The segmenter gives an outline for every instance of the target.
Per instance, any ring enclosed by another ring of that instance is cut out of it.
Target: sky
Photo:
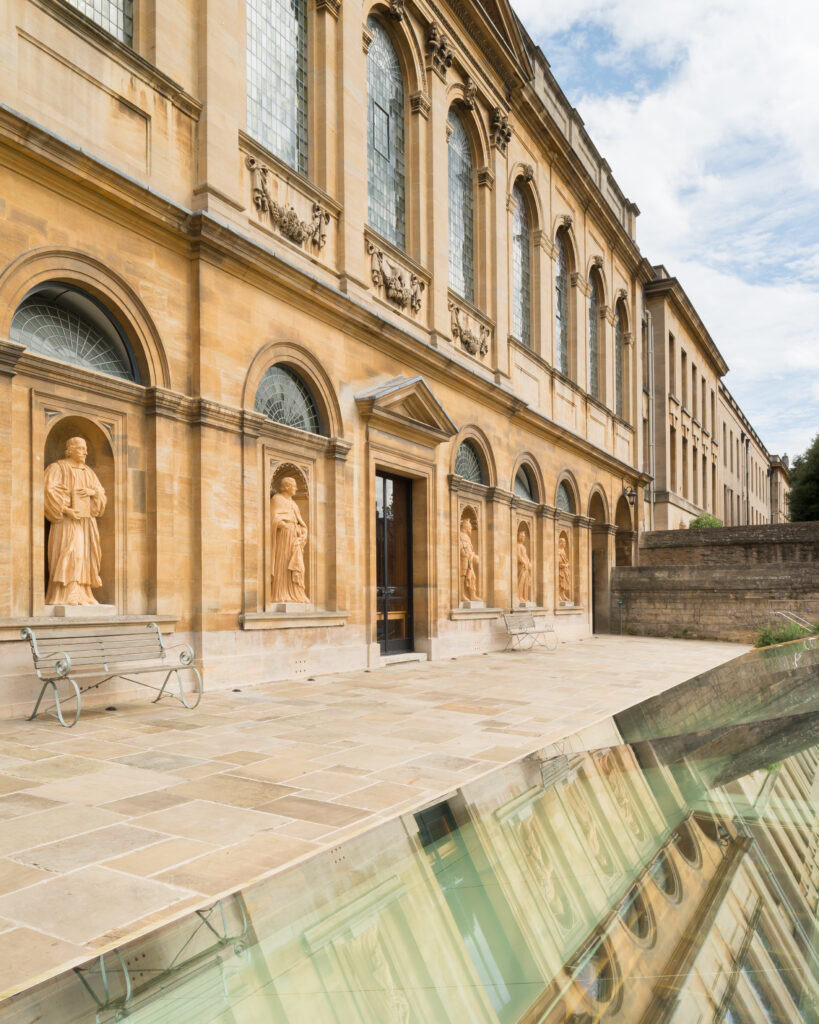
[[[561,88],[579,112],[592,139],[624,193],[638,205],[637,241],[643,255],[678,278],[730,367],[725,381],[771,454],[799,455],[819,432],[819,3],[812,0],[575,0],[512,0],[515,9],[546,57]]]

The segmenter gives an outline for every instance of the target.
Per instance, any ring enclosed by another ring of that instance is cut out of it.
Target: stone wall
[[[812,620],[819,619],[819,522],[694,531],[662,531],[641,536],[639,567],[614,569],[611,582],[612,622],[617,630],[622,610],[623,633],[660,636],[684,636],[751,643],[760,626],[775,619],[774,610],[789,610]]]

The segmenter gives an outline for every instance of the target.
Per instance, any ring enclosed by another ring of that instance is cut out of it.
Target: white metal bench
[[[551,651],[555,650],[557,645],[557,637],[553,625],[549,624],[540,627],[535,624],[533,611],[522,611],[503,614],[507,635],[507,643],[504,650],[529,650],[536,646],[542,646]]]
[[[199,705],[202,693],[201,672],[193,665],[194,653],[188,644],[166,646],[159,625],[152,622],[139,631],[102,627],[98,630],[44,635],[38,638],[29,626],[21,630],[21,638],[30,642],[36,674],[43,684],[33,712],[27,720],[31,720],[37,715],[47,688],[51,688],[54,703],[41,712],[57,718],[64,727],[72,727],[80,717],[83,693],[116,678],[142,685],[157,692],[154,704],[164,695],[172,697],[191,710]],[[134,676],[160,672],[166,673],[161,687]],[[71,722],[64,719],[62,705],[75,700],[77,709]],[[195,684],[188,694],[184,692],[182,675],[185,671],[192,674]],[[172,675],[176,675],[178,694],[166,689]],[[58,683],[68,683],[72,689],[61,698]],[[98,681],[81,686],[77,683],[90,679]]]

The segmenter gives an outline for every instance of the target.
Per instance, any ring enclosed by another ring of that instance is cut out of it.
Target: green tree
[[[790,491],[790,520],[795,521],[810,521],[819,520],[819,433],[804,453],[795,457],[789,473]]]

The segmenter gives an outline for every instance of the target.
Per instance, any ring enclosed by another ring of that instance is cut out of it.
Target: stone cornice
[[[728,373],[728,366],[696,310],[676,277],[654,278],[645,285],[646,298],[659,297],[667,298],[672,304],[676,313],[682,317],[695,339],[704,350],[717,374],[721,377]]]
[[[13,377],[16,373],[16,367],[19,360],[26,350],[25,346],[9,340],[0,340],[0,375],[9,377]]]
[[[514,497],[513,493],[497,486],[487,488],[487,500],[495,504],[504,505],[510,508]]]

